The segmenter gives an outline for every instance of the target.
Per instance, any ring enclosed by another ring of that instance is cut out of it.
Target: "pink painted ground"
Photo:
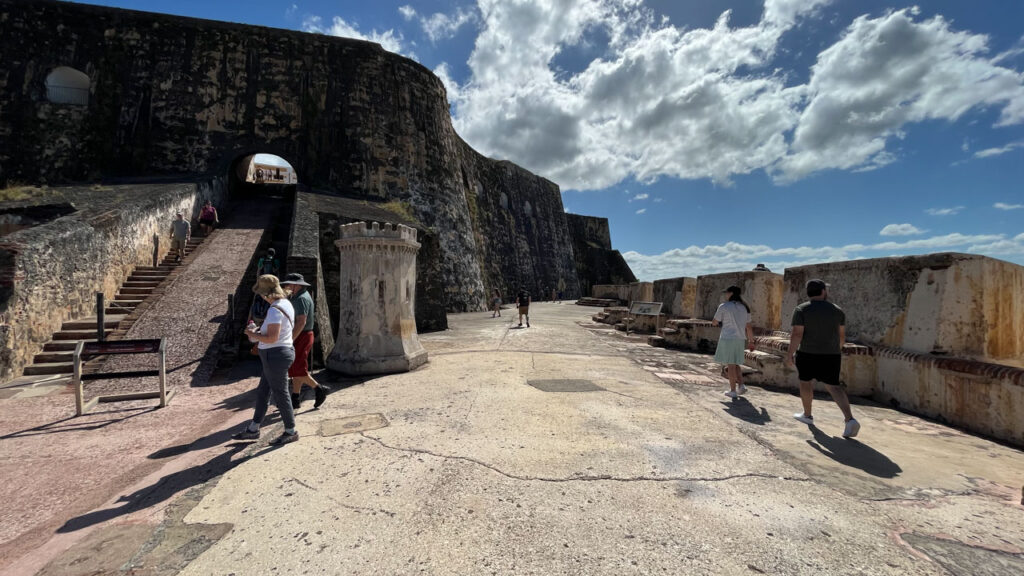
[[[39,555],[45,543],[50,552],[109,517],[133,511],[142,503],[149,505],[193,484],[195,474],[181,475],[181,469],[203,474],[202,464],[223,453],[228,427],[244,420],[252,406],[240,396],[255,386],[252,370],[217,383],[209,380],[217,357],[214,340],[227,307],[227,294],[235,292],[270,216],[238,214],[230,227],[215,232],[162,298],[139,319],[126,338],[167,337],[169,346],[167,365],[169,386],[178,393],[169,407],[154,410],[154,400],[99,405],[90,415],[74,417],[74,399],[71,393],[0,401],[0,502],[0,573],[17,568],[10,563],[27,554]],[[156,378],[98,382],[87,388],[87,397],[102,392],[156,389]],[[149,488],[127,498],[112,510],[91,515],[87,513],[151,476]],[[154,365],[151,355],[115,363],[138,369]]]

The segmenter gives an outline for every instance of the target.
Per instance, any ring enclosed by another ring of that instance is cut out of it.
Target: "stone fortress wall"
[[[350,196],[408,205],[415,219],[438,238],[444,305],[448,312],[485,309],[489,289],[525,287],[536,294],[564,283],[566,297],[578,297],[580,281],[570,228],[557,186],[510,163],[486,158],[473,151],[453,130],[444,86],[429,70],[374,43],[298,32],[43,0],[32,2],[0,0],[0,41],[6,64],[0,68],[0,187],[10,182],[49,183],[113,178],[226,173],[238,159],[258,151],[279,155],[293,165],[301,184]],[[46,75],[61,65],[83,72],[89,79],[88,105],[55,104],[47,100]],[[619,260],[605,267],[596,253],[596,268],[621,268]],[[618,255],[603,247],[607,259]]]
[[[148,266],[168,252],[170,224],[180,209],[195,222],[203,201],[208,199],[217,204],[223,201],[224,185],[219,178],[190,183],[127,185],[53,189],[39,192],[54,200],[87,207],[45,223],[18,231],[0,238],[0,361],[0,382],[17,376],[66,320],[95,315],[95,293],[103,292],[108,302],[136,266]]]
[[[943,253],[918,256],[857,260],[788,268],[782,275],[760,270],[698,277],[694,317],[669,320],[660,334],[650,338],[651,344],[713,353],[720,332],[710,322],[727,286],[739,285],[752,311],[757,350],[746,353],[747,381],[798,389],[797,373],[783,362],[788,349],[791,314],[795,305],[806,300],[805,283],[815,277],[830,283],[830,299],[846,311],[848,335],[841,376],[849,392],[1024,446],[1024,270],[1023,266],[979,255]],[[597,297],[611,293],[611,287],[602,287]],[[678,278],[653,283],[676,285]]]

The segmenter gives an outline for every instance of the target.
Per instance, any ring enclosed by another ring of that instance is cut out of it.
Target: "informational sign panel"
[[[148,339],[146,340],[129,340],[102,342],[88,342],[84,343],[81,354],[85,356],[121,354],[159,353],[161,339]]]
[[[647,302],[635,301],[631,303],[630,314],[634,315],[660,316],[663,304],[660,302]]]

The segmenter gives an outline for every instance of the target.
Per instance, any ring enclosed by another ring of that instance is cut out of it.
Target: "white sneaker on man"
[[[792,415],[795,419],[803,423],[810,425],[814,425],[813,417],[806,415],[802,412]]]
[[[728,391],[723,392],[724,395],[731,398],[738,398],[738,394],[734,391],[730,390]]]
[[[842,436],[845,438],[850,438],[854,437],[859,433],[860,427],[859,422],[855,419],[851,419],[848,421],[846,421],[844,431]]]

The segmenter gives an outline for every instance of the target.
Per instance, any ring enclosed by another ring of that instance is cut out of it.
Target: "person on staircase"
[[[298,409],[301,404],[302,386],[307,385],[313,388],[315,396],[314,408],[319,408],[326,399],[327,389],[313,378],[309,370],[308,359],[314,342],[315,310],[314,302],[308,290],[309,285],[300,273],[290,273],[281,284],[284,289],[290,292],[290,299],[295,311],[295,322],[292,333],[293,344],[295,351],[295,358],[288,372],[292,382],[291,399],[293,408]]]
[[[185,247],[192,236],[192,226],[185,218],[185,212],[179,212],[171,224],[171,252],[176,252],[179,263],[185,256]]]
[[[274,248],[268,248],[264,256],[259,259],[257,263],[257,275],[263,275],[267,274],[279,277],[280,273],[280,267],[279,262],[276,258],[276,252]]]
[[[252,291],[271,305],[265,321],[260,328],[252,328],[246,332],[249,339],[257,344],[262,367],[262,374],[257,389],[253,418],[246,428],[231,437],[237,440],[255,440],[259,438],[261,425],[272,398],[281,416],[284,426],[284,432],[270,444],[275,445],[297,441],[299,437],[296,427],[294,411],[288,393],[288,371],[295,358],[295,350],[292,345],[292,339],[295,311],[277,277],[272,275],[261,275]]]
[[[199,217],[199,222],[204,236],[209,236],[212,231],[215,224],[219,224],[219,218],[216,208],[212,206],[211,200],[206,200],[201,209]]]

